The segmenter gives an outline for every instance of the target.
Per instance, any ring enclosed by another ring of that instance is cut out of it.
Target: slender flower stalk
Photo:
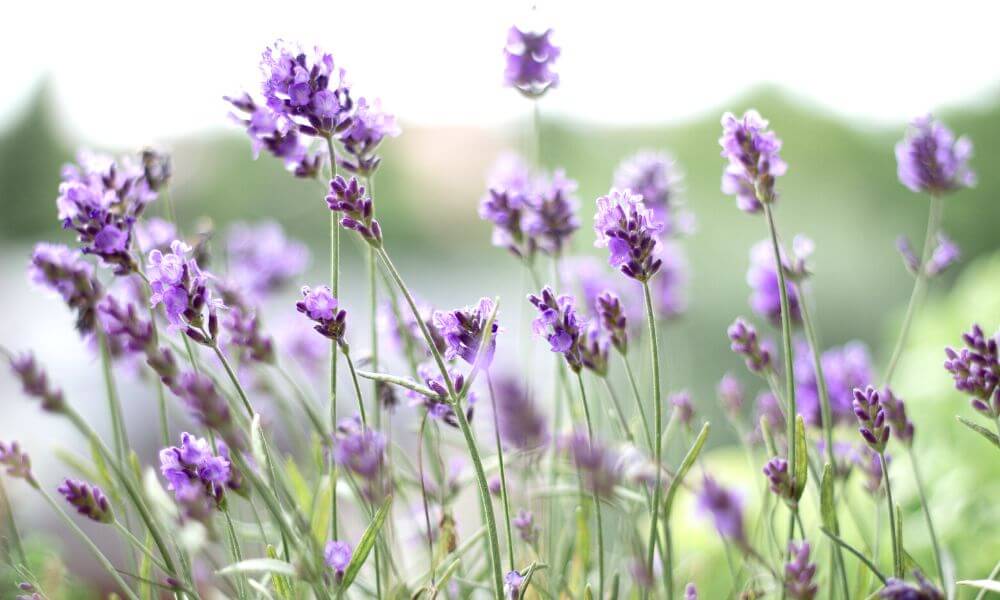
[[[337,212],[330,211],[330,289],[335,298],[339,296],[340,229]],[[337,368],[338,356],[336,341],[331,340],[330,350],[329,387],[329,415],[331,430],[336,429],[338,421],[337,402]],[[338,539],[338,499],[336,491],[337,479],[336,465],[331,461],[329,472],[332,492],[331,497],[331,539]],[[330,174],[330,180],[335,179],[337,170],[334,146],[332,137],[328,135],[325,139],[329,161]]]
[[[654,415],[654,459],[656,471],[652,504],[653,510],[651,515],[647,549],[646,566],[648,572],[653,572],[654,551],[658,534],[657,524],[658,520],[662,487],[662,450],[663,440],[662,417],[662,407],[660,381],[660,361],[656,325],[651,294],[647,280],[643,284],[643,290],[650,340],[652,368]],[[672,594],[672,588],[668,593]]]
[[[513,546],[513,538],[511,526],[509,493],[503,449],[502,447],[497,405],[493,383],[487,368],[486,376],[493,414],[496,447],[500,479],[502,501],[503,505],[507,539],[509,567],[512,572],[515,568],[515,558]]]
[[[605,552],[603,530],[602,510],[597,486],[595,484],[592,496],[595,509],[596,524],[598,541],[599,590],[598,598],[604,598],[605,582]],[[590,444],[592,453],[594,450],[594,434],[590,411],[587,400],[582,371],[577,371],[577,379],[588,432],[588,443]]]

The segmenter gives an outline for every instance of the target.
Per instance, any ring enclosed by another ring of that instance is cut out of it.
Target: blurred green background
[[[606,192],[618,161],[642,148],[668,150],[685,173],[683,199],[699,221],[696,233],[683,241],[690,263],[689,311],[667,329],[667,379],[670,390],[691,389],[700,416],[720,422],[713,386],[727,369],[742,374],[742,363],[729,352],[725,329],[736,315],[749,315],[745,277],[750,246],[766,234],[763,219],[743,214],[718,189],[723,164],[717,142],[721,112],[758,108],[784,141],[783,155],[791,168],[779,183],[778,227],[786,239],[799,232],[815,239],[813,310],[824,347],[859,338],[871,347],[879,371],[887,359],[912,282],[895,249],[895,237],[902,233],[921,243],[928,201],[897,183],[893,146],[903,133],[905,118],[892,127],[841,120],[780,90],[766,87],[705,110],[702,117],[670,125],[635,128],[612,128],[548,119],[542,102],[542,161],[549,167],[562,167],[579,182],[582,227],[574,242],[576,254],[595,254],[591,225],[593,199]],[[929,302],[916,324],[897,382],[918,427],[917,441],[942,535],[962,578],[983,578],[1000,556],[1000,455],[954,421],[953,414],[972,416],[940,365],[943,345],[958,343],[960,334],[976,319],[991,333],[1000,323],[1000,170],[1000,93],[972,105],[950,107],[936,114],[956,132],[973,138],[978,186],[946,199],[943,228],[963,249],[961,265],[933,282]],[[502,294],[507,309],[520,301],[522,274],[508,254],[489,245],[489,226],[476,217],[488,167],[503,150],[528,151],[530,127],[527,103],[524,120],[500,129],[403,127],[403,136],[385,143],[383,166],[377,177],[376,200],[389,247],[417,293],[441,306],[466,305],[482,295]],[[173,201],[187,232],[206,216],[221,230],[228,222],[276,219],[313,249],[313,274],[324,274],[328,224],[320,186],[292,178],[268,156],[252,162],[248,141],[234,128],[171,141],[165,148],[174,155]],[[0,284],[0,330],[5,342],[35,315],[32,306],[8,300],[25,295],[22,273],[32,244],[39,239],[70,242],[56,222],[54,204],[61,165],[72,158],[80,140],[66,139],[44,83],[24,109],[0,134],[0,241],[4,277]],[[711,570],[720,566],[720,548],[704,524],[695,522],[681,534],[700,550],[689,566],[706,586],[705,597],[723,597],[725,581],[712,584]],[[920,563],[932,564],[908,468],[898,469],[898,494],[907,516],[907,545]],[[732,434],[723,425],[715,429],[709,460],[736,482],[757,476],[731,448]],[[347,294],[363,296],[363,280],[350,274],[362,261],[349,244]]]

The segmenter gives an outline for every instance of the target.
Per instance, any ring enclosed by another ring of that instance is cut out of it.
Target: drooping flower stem
[[[473,464],[480,496],[480,502],[485,515],[490,545],[494,591],[498,598],[503,597],[503,580],[497,530],[488,485],[474,435],[463,410],[460,406],[454,405],[454,412],[463,435]],[[452,380],[441,354],[437,348],[412,295],[384,248],[379,248],[378,253],[394,282],[404,297],[421,331],[443,379],[451,402],[455,403],[458,397]]]
[[[592,497],[595,509],[596,525],[598,541],[599,592],[598,598],[604,598],[605,580],[605,558],[604,545],[602,512],[599,496],[595,488],[593,492]],[[589,443],[593,446],[594,442],[594,435],[592,421],[583,381],[582,371],[577,371],[577,378],[588,434]]]
[[[890,478],[887,463],[884,452],[879,452],[879,457],[881,464],[885,485],[889,516],[890,530],[892,542],[893,566],[893,570],[894,576],[898,578],[902,577],[901,557],[898,542],[896,514],[896,509],[892,494]]]
[[[913,318],[923,295],[927,281],[926,266],[933,252],[934,238],[939,227],[943,208],[942,200],[939,195],[931,194],[928,220],[922,252],[922,257],[915,276],[914,283],[902,325],[886,370],[884,382],[886,388],[890,386],[903,350]]]
[[[930,511],[930,507],[927,501],[923,480],[918,463],[917,455],[912,446],[908,445],[907,449],[917,488],[932,544],[937,569],[942,585],[945,585],[944,578],[945,577],[939,544]]]
[[[656,323],[653,308],[651,293],[648,282],[643,282],[643,290],[650,341],[652,368],[654,412],[654,460],[656,467],[656,472],[654,492],[646,559],[647,572],[652,573],[653,569],[655,542],[658,532],[658,521],[662,482],[662,446],[663,442],[661,389],[660,384],[660,365]],[[648,596],[648,590],[643,594]]]
[[[486,377],[493,414],[495,438],[499,470],[501,486],[501,492],[503,505],[508,549],[509,567],[511,571],[515,570],[515,563],[510,515],[508,488],[503,451],[501,442],[495,395],[493,383],[488,369],[486,369]]]
[[[330,284],[331,292],[335,297],[339,297],[339,273],[340,229],[337,212],[330,211]],[[337,411],[337,370],[338,354],[335,341],[331,341],[330,354],[330,363],[329,412],[331,432],[336,430],[338,418]],[[329,475],[332,490],[331,499],[331,539],[338,539],[338,499],[336,491],[337,479],[337,472],[335,463],[330,460]],[[330,170],[330,181],[336,176],[336,161],[333,140],[331,136],[325,136]]]

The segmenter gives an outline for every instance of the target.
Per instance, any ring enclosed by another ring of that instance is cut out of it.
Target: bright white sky
[[[187,133],[226,126],[222,94],[257,90],[257,62],[261,49],[275,37],[326,47],[346,69],[358,95],[381,96],[385,107],[409,123],[495,125],[524,114],[526,102],[501,86],[505,33],[510,24],[535,21],[554,27],[563,54],[558,63],[563,85],[544,100],[544,111],[597,121],[628,124],[679,120],[716,108],[756,84],[769,81],[842,114],[877,121],[899,121],[948,104],[972,101],[1000,88],[1000,41],[996,36],[1000,3],[978,0],[940,2],[845,0],[836,3],[797,1],[720,2],[544,1],[532,12],[532,2],[311,0],[227,3],[211,0],[73,2],[25,1],[4,5],[0,34],[4,73],[0,91],[0,126],[15,114],[41,75],[50,74],[68,130],[96,146],[139,145]]]

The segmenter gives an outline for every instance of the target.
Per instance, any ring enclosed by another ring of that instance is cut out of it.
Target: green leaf
[[[985,438],[998,448],[1000,448],[1000,438],[997,434],[990,431],[984,427],[973,422],[961,416],[956,416],[957,420],[967,427]]]
[[[798,415],[796,419],[795,453],[794,478],[794,484],[795,488],[793,494],[796,501],[800,499],[805,489],[808,476],[808,459],[806,442],[805,425],[802,415]]]
[[[588,583],[585,588],[584,593],[584,600],[593,600],[593,593],[590,584]]]
[[[338,593],[339,596],[348,589],[357,576],[376,542],[378,534],[383,524],[391,506],[392,496],[390,495],[386,499],[366,529],[352,555],[351,560],[345,571]]]
[[[684,478],[694,464],[708,437],[710,430],[710,422],[705,422],[695,441],[683,460],[677,471],[676,475],[670,483],[664,503],[665,519],[669,519],[670,512],[672,505],[673,499]]]
[[[772,433],[771,433],[769,425],[766,417],[762,416],[759,422],[763,440],[769,456],[777,456],[778,454]]]
[[[292,596],[293,586],[289,579],[283,576],[275,574],[273,577],[274,587],[279,596],[287,600],[291,600]],[[266,553],[270,559],[278,559],[278,554],[276,548],[269,543],[266,548]]]
[[[217,575],[230,575],[248,573],[268,573],[292,577],[298,576],[294,565],[284,561],[270,558],[257,558],[255,559],[250,559],[229,565],[217,571]]]
[[[988,591],[1000,593],[1000,581],[997,581],[989,579],[983,579],[979,580],[962,580],[955,582],[959,585],[966,586]]]
[[[271,595],[270,590],[266,586],[259,582],[253,579],[248,579],[248,584],[259,594],[264,598],[268,600],[273,600],[273,596]]]
[[[834,496],[834,483],[833,466],[828,462],[824,466],[821,483],[821,515],[824,526],[831,531],[837,532],[837,524],[835,503]]]

